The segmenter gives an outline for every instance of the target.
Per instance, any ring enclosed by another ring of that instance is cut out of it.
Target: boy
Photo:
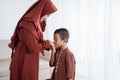
[[[54,44],[56,45],[52,45],[51,57],[50,60],[49,64],[52,68],[54,65],[54,70],[52,75],[51,80],[74,80],[75,78],[75,59],[73,54],[69,49],[67,46],[68,41],[69,37],[69,33],[67,29],[63,28],[59,28],[61,29],[57,29],[54,33]]]

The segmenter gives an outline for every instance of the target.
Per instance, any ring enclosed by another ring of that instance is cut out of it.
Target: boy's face
[[[64,44],[64,40],[61,40],[60,35],[57,33],[55,33],[54,36],[54,41],[55,47],[56,49],[61,48]]]

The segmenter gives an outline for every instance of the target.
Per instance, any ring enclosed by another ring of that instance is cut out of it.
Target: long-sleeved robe
[[[18,34],[19,34],[18,36],[19,40],[17,44],[15,52],[13,54],[12,60],[10,68],[10,80],[38,80],[39,63],[39,51],[43,51],[45,48],[49,48],[49,42],[47,40],[42,43],[38,42],[40,41],[39,35],[40,36],[39,32],[36,32],[34,25],[30,22],[26,21],[22,21],[20,25]],[[28,28],[24,26],[29,26],[29,29],[26,29]],[[34,36],[35,35],[37,36]]]
[[[55,56],[54,60],[54,64],[49,66],[53,67],[54,66],[55,67],[53,72],[51,80],[66,80],[71,79],[69,78],[75,79],[75,67],[76,65],[75,58],[72,52],[67,48],[61,53],[59,52],[61,51],[58,51],[56,52],[54,58]]]
[[[44,56],[44,50],[47,49],[47,50],[50,49],[50,44],[48,40],[44,40],[43,37],[43,33],[45,29],[45,25],[46,26],[44,21],[42,22],[40,22],[40,20],[42,16],[50,14],[56,11],[57,10],[53,3],[52,4],[51,0],[39,0],[33,4],[26,12],[21,18],[18,22],[18,23],[15,29],[13,36],[11,38],[11,43],[10,41],[9,46],[12,50],[13,49],[11,60],[10,69],[10,80],[38,80],[39,64],[39,52],[41,52]]]

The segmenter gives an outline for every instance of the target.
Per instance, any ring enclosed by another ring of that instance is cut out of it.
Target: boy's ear
[[[68,43],[67,42],[67,39],[65,37],[64,42]]]

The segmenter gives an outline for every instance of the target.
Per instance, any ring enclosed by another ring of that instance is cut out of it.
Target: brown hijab
[[[45,26],[42,24],[45,24],[44,20],[41,24],[40,21],[41,17],[42,17],[46,15],[50,14],[56,11],[57,10],[53,3],[52,4],[51,0],[38,0],[26,13],[23,17],[23,18],[27,18],[31,19],[34,23],[40,30],[42,33],[44,30]]]
[[[46,24],[46,21],[40,22],[41,17],[42,17],[49,14],[53,13],[58,10],[56,8],[55,6],[52,2],[51,0],[39,0],[35,2],[26,12],[21,18],[18,23],[15,30],[13,35],[11,39],[11,41],[9,45],[10,48],[12,48],[16,47],[17,41],[17,28],[19,27],[19,23],[23,20],[26,19],[32,21],[34,25],[38,28],[41,34],[44,32]]]

